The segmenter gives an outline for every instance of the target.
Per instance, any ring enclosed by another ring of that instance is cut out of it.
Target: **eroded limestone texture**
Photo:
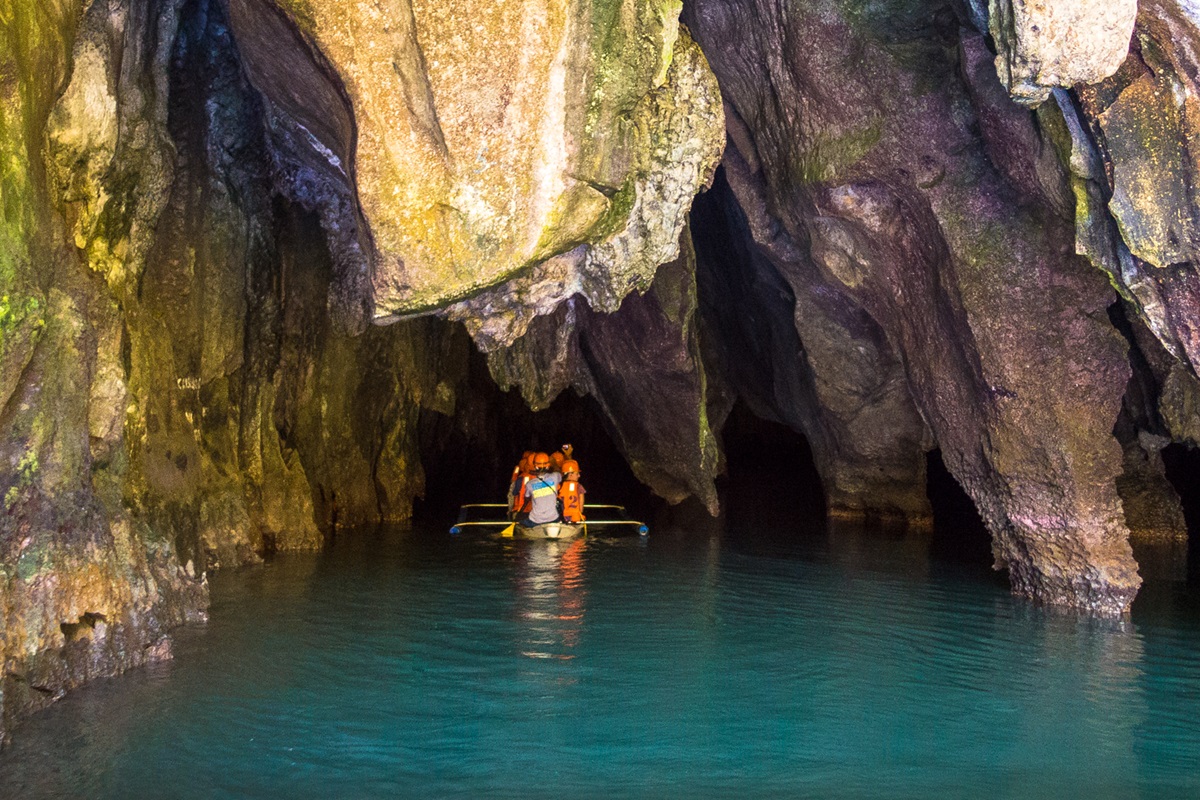
[[[1129,372],[1124,343],[1104,313],[1115,298],[1101,276],[1063,244],[1071,240],[1071,219],[1064,216],[1061,186],[1039,161],[1042,148],[1030,117],[1011,106],[994,72],[976,68],[986,51],[977,36],[961,34],[953,6],[847,8],[831,1],[782,10],[773,4],[703,0],[690,5],[684,18],[709,57],[727,103],[731,146],[725,160],[726,173],[760,247],[786,251],[807,269],[808,292],[859,312],[881,331],[876,341],[888,354],[874,366],[874,381],[886,386],[888,365],[902,363],[908,391],[952,473],[974,499],[993,534],[997,565],[1008,568],[1015,590],[1046,601],[1116,614],[1126,609],[1139,583],[1114,482],[1122,454],[1111,434]]]
[[[647,290],[659,265],[673,259],[692,196],[710,177],[724,143],[719,94],[703,56],[678,24],[678,0],[487,3],[469,5],[395,0],[371,5],[330,0],[232,0],[232,17],[253,80],[294,140],[308,139],[304,162],[333,181],[350,180],[362,215],[345,260],[355,261],[359,245],[370,250],[374,315],[383,320],[439,308],[492,289],[474,301],[451,311],[487,344],[513,342],[536,314],[547,314],[570,295],[581,292],[594,307],[613,311],[631,289]],[[322,216],[344,226],[351,210],[340,205]],[[294,85],[293,75],[305,76],[303,96]],[[279,30],[284,17],[298,30]],[[348,117],[352,125],[327,122]]]
[[[594,311],[580,298],[567,302],[554,316],[539,318],[512,347],[491,353],[488,364],[500,387],[518,386],[533,409],[546,408],[560,392],[570,387],[595,398],[634,474],[658,494],[674,504],[694,495],[715,515],[719,506],[713,481],[719,467],[718,447],[709,423],[707,378],[699,340],[694,254],[689,235],[685,232],[678,259],[660,269],[650,290],[643,295],[631,294],[613,314]]]
[[[929,447],[929,434],[912,401],[901,364],[880,328],[860,306],[827,288],[808,254],[774,228],[763,197],[739,173],[732,178],[742,188],[745,212],[722,175],[714,189],[697,199],[694,220],[696,235],[702,243],[699,276],[706,328],[728,391],[743,399],[757,416],[786,424],[803,433],[813,450],[830,514],[837,517],[883,516],[918,526],[932,522],[926,490],[924,451]],[[728,173],[741,169],[731,153]]]
[[[995,60],[997,73],[1015,100],[1024,104],[1035,105],[1045,100],[1053,88],[1100,81],[1114,74],[1125,59],[1138,10],[1138,0],[989,0],[989,28],[999,52]]]
[[[0,684],[0,740],[13,719],[89,679],[169,656],[168,630],[203,615],[207,590],[177,557],[168,531],[152,529],[124,495],[124,423],[129,389],[122,360],[126,339],[120,304],[111,289],[125,277],[117,262],[144,254],[149,239],[143,224],[162,205],[161,187],[169,180],[168,149],[160,123],[165,118],[165,79],[178,3],[134,3],[113,15],[104,3],[10,3],[0,18],[0,104],[0,167],[5,212],[0,222],[0,414],[0,597],[3,674]],[[106,195],[118,184],[139,191],[121,195],[123,229],[102,247],[93,246],[92,231],[115,223],[104,216]],[[120,147],[143,159],[145,182],[114,165]]]

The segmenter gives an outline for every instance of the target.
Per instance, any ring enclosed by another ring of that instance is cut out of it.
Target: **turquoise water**
[[[870,536],[846,531],[756,551],[701,535],[557,543],[500,541],[395,530],[358,533],[319,555],[282,556],[269,565],[220,574],[212,582],[211,622],[180,635],[174,662],[89,686],[24,724],[0,761],[0,797],[176,798],[569,797],[633,798],[841,797],[1200,797],[1200,610],[1184,591],[1164,590],[1124,624],[1088,622],[1040,611],[1011,599],[1003,585],[980,567],[943,563],[930,556],[928,538]]]

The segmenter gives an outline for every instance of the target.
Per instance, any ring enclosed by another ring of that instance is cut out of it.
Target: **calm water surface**
[[[323,554],[279,557],[271,565],[220,574],[213,580],[211,622],[180,635],[174,662],[92,685],[24,724],[0,761],[0,797],[193,798],[547,797],[682,798],[777,797],[1037,797],[1200,797],[1200,614],[1190,594],[1167,589],[1136,608],[1132,623],[1104,624],[1047,614],[1017,602],[983,570],[931,559],[927,539],[834,534],[756,551],[701,535],[541,543],[446,537],[442,532],[382,530],[348,536]]]

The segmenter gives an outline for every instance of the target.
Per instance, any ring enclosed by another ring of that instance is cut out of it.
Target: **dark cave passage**
[[[992,561],[991,536],[974,503],[945,466],[940,451],[935,449],[927,454],[927,492],[933,511],[933,528],[931,554],[945,560],[965,563],[990,565]]]
[[[722,432],[726,461],[726,474],[718,481],[727,531],[734,537],[783,537],[823,532],[826,511],[821,482],[808,443],[803,436],[785,425],[761,419],[750,412],[740,400],[732,410]]]
[[[420,422],[420,453],[425,476],[425,494],[414,503],[414,518],[422,522],[450,523],[460,504],[503,501],[513,466],[526,450],[550,452],[566,443],[573,444],[588,502],[622,504],[635,516],[646,517],[660,504],[635,477],[614,443],[593,400],[566,389],[545,411],[531,412],[517,390],[502,392],[488,374],[484,356],[468,344],[468,385],[453,416],[424,409]]]
[[[1200,582],[1200,448],[1190,447],[1183,444],[1175,443],[1166,447],[1161,453],[1167,477],[1179,495],[1183,509],[1188,531],[1188,549],[1187,580],[1190,585]]]

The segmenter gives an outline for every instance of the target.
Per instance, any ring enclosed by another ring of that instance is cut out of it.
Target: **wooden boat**
[[[565,540],[588,534],[593,529],[597,532],[605,530],[628,530],[632,528],[640,536],[648,536],[649,528],[645,523],[628,519],[623,506],[613,505],[591,504],[585,505],[584,510],[600,517],[607,516],[611,518],[590,518],[586,522],[577,524],[554,522],[528,527],[500,518],[508,509],[507,504],[477,503],[461,506],[458,521],[449,529],[452,536],[475,529],[505,537],[533,540]]]
[[[572,539],[586,532],[586,523],[576,524],[561,522],[551,522],[528,527],[517,523],[514,527],[512,534],[513,538],[530,539]]]

